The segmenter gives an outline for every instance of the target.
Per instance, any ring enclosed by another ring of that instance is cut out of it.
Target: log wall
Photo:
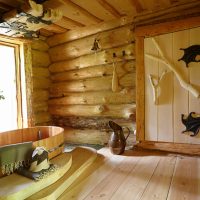
[[[132,24],[128,24],[101,31],[99,26],[97,31],[93,31],[94,35],[84,29],[80,29],[81,34],[68,38],[69,32],[65,34],[50,37],[46,40],[50,47],[49,52],[50,58],[52,62],[49,68],[51,75],[51,79],[52,83],[50,89],[49,111],[52,116],[54,125],[65,127],[65,138],[67,142],[77,142],[103,144],[108,142],[110,130],[107,124],[109,120],[113,120],[123,126],[128,126],[134,133],[135,125],[135,49],[134,28]],[[95,39],[98,39],[100,50],[97,51],[91,50]],[[134,137],[132,133],[130,139],[132,143]],[[44,86],[41,81],[40,86]],[[83,31],[87,31],[84,35]]]
[[[32,57],[32,77],[33,85],[32,104],[33,108],[34,124],[37,125],[48,125],[51,121],[51,115],[49,114],[48,107],[49,91],[50,83],[51,83],[49,70],[48,68],[50,64],[50,58],[48,52],[49,47],[47,43],[45,41],[41,40],[34,40],[31,45]]]

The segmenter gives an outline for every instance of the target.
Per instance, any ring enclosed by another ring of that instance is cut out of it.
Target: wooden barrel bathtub
[[[28,128],[14,130],[3,132],[0,133],[0,146],[8,145],[13,144],[33,141],[33,147],[43,146],[44,147],[49,151],[49,157],[50,159],[56,156],[61,153],[62,153],[64,144],[64,129],[60,127],[52,126],[38,126],[34,127]],[[40,131],[40,140],[38,140],[38,135]]]
[[[46,151],[47,149],[49,153],[49,159],[50,159],[62,153],[64,148],[64,129],[60,127],[52,126],[38,126],[34,127],[28,128],[13,130],[4,132],[0,132],[0,147],[7,145],[33,141],[33,148],[40,146],[46,147]],[[0,170],[0,177],[2,176],[1,171],[1,167]]]

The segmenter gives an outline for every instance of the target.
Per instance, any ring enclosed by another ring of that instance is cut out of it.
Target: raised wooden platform
[[[98,151],[98,156],[95,162],[68,188],[65,191],[58,199],[61,200],[109,200],[176,200],[200,200],[200,158],[198,157],[187,156],[160,152],[156,151],[139,151],[133,150],[126,151],[124,155],[120,156],[111,154],[108,148],[104,148]]]
[[[126,150],[124,155],[115,155],[111,154],[108,148],[104,148],[98,151],[98,154],[90,149],[84,149],[79,147],[72,151],[72,165],[70,169],[63,177],[53,184],[28,198],[30,200],[42,199],[55,200],[105,200],[128,200],[132,199],[137,200],[199,200],[200,194],[200,157],[166,153],[157,151],[133,150]],[[0,185],[0,190],[2,193],[2,188]]]
[[[51,174],[47,177],[37,182],[30,179],[14,173],[12,175],[4,177],[0,179],[0,200],[13,200],[32,199],[36,200],[37,199],[57,199],[84,171],[96,158],[97,154],[95,149],[89,148],[78,147],[69,153],[64,153],[58,156],[51,160],[51,163],[56,164],[59,168],[58,170]]]

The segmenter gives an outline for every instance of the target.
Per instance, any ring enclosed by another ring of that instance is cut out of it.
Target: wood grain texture
[[[66,60],[63,58],[65,60],[61,61],[52,63],[49,67],[50,72],[60,72],[83,68],[91,66],[106,64],[113,63],[114,61],[117,62],[130,60],[134,60],[135,58],[134,44],[131,44],[127,45],[114,48],[109,49],[95,53],[68,60]],[[117,56],[117,58],[113,59],[113,54],[114,52]],[[121,56],[123,55],[123,51],[125,52],[125,56]]]
[[[118,30],[118,28],[127,24],[130,24],[133,20],[133,19],[126,16],[125,17],[121,17],[120,19],[109,20],[109,21],[105,23],[105,22],[98,23],[98,24],[85,27],[78,29],[71,30],[65,33],[52,36],[48,38],[47,37],[47,42],[50,47],[54,46],[67,42],[85,37],[91,35],[99,33],[97,32],[102,32],[117,28]]]
[[[129,104],[109,105],[104,105],[98,104],[100,105],[78,105],[58,106],[51,106],[49,109],[49,111],[51,115],[68,116],[94,116],[92,117],[98,116],[107,117],[111,117],[118,118],[116,117],[123,118],[127,118],[127,119],[132,115],[134,115],[135,111],[135,105],[133,104]]]
[[[32,63],[33,67],[48,67],[50,63],[50,61],[49,54],[47,52],[35,50],[33,48],[32,53]]]
[[[49,47],[47,43],[46,42],[39,39],[40,40],[36,39],[38,40],[33,40],[31,44],[31,49],[32,49],[40,51],[48,51]]]
[[[188,91],[187,91],[181,87],[177,79],[174,76],[174,110],[174,137],[174,142],[181,143],[187,143],[188,141],[188,136],[184,134],[182,134],[183,129],[184,131],[184,126],[181,122],[181,114],[188,113],[189,109],[188,106],[189,100],[188,102],[189,95]],[[184,31],[182,32],[177,32],[173,34],[173,50],[174,48],[173,60],[176,64],[177,69],[180,70],[180,73],[183,74],[187,81],[189,81],[188,76],[188,71],[185,66],[185,62],[177,62],[177,60],[181,57],[183,52],[179,51],[176,50],[182,48],[180,47],[185,47],[189,45],[189,35],[188,31]]]
[[[168,195],[169,187],[171,183],[171,178],[172,180],[175,165],[176,161],[176,157],[174,156],[170,157],[161,157],[161,158],[156,169],[151,178],[143,194],[142,195],[141,200],[158,199],[162,200],[163,199],[167,199]],[[156,190],[156,194],[155,192]]]
[[[184,158],[184,157],[178,159],[175,167],[174,176],[172,180],[171,186],[167,200],[176,199],[181,199],[179,200],[188,199],[192,199],[196,200],[198,199],[200,194],[200,190],[198,186],[199,184],[199,177],[198,172],[200,168],[200,161],[195,158],[189,157],[191,158]],[[194,186],[197,185],[197,187]]]
[[[84,68],[71,70],[64,72],[53,74],[52,72],[51,76],[51,80],[54,82],[58,82],[68,80],[76,80],[89,78],[96,77],[100,77],[105,76],[112,75],[113,71],[113,64],[104,64],[106,65],[102,65],[92,66]],[[116,69],[117,67],[117,72],[118,76],[122,76],[129,72],[134,72],[135,70],[135,63],[132,59],[131,61],[123,62],[119,62],[115,63]]]
[[[190,112],[189,109],[196,110],[198,111],[199,105],[199,99],[197,98],[191,97],[190,93],[181,86],[177,75],[167,73],[164,77],[160,82],[160,88],[158,100],[159,104],[156,106],[157,124],[151,122],[147,122],[147,118],[145,118],[145,122],[157,130],[152,131],[151,139],[146,132],[147,136],[144,140],[154,141],[178,143],[199,144],[199,136],[192,138],[189,137],[189,133],[182,134],[182,132],[185,128],[181,121],[181,114],[188,113],[184,115],[186,115]],[[180,48],[186,48],[193,44],[197,42],[198,44],[198,39],[195,37],[198,37],[198,28],[188,29],[193,27],[193,17],[187,30],[171,29],[168,30],[170,31],[174,30],[178,32],[165,34],[154,37],[162,50],[163,50],[163,54],[167,56],[167,60],[173,62],[175,66],[177,71],[188,83],[192,83],[194,78],[194,83],[197,78],[198,71],[196,71],[195,75],[191,75],[193,70],[195,69],[196,63],[191,64],[192,67],[186,68],[184,61],[178,61],[183,55],[183,51],[180,51]],[[148,99],[148,94],[151,90],[151,88],[148,88],[148,82],[147,80],[146,85],[145,95],[147,94],[146,100],[150,103],[148,108],[145,104],[145,116],[149,115],[148,119],[152,119],[156,115],[149,112],[149,106],[152,111],[154,105],[152,101],[150,104],[151,99]],[[152,64],[152,68],[157,65],[158,71],[152,74],[157,77],[161,76],[164,69],[169,70],[159,62],[158,65]],[[185,152],[184,149],[177,146],[177,150]],[[197,88],[195,89],[199,90],[198,81],[197,84],[192,84]],[[150,49],[154,49],[153,44],[148,44]],[[157,56],[156,52],[151,52],[150,54]],[[149,71],[146,71],[147,75],[151,74]],[[179,29],[184,28],[184,26],[180,26]],[[144,40],[151,40],[149,37]],[[155,33],[151,33],[153,36],[155,36]],[[190,42],[190,38],[192,38],[192,43]],[[190,32],[194,30],[193,34]],[[159,33],[164,33],[167,29],[165,31]],[[147,64],[145,63],[145,69]],[[196,146],[197,150],[199,148]],[[192,37],[189,35],[192,34]]]
[[[134,103],[135,101],[135,89],[129,88],[131,89],[125,89],[120,92],[116,92],[114,93],[110,91],[89,92],[85,92],[69,93],[62,93],[63,97],[51,99],[48,102],[49,105],[79,105],[83,104],[84,105],[89,104],[87,105],[104,104],[111,104],[130,103]],[[124,100],[124,95],[126,95],[126,97]]]
[[[26,104],[28,109],[27,110],[27,125],[30,127],[34,126],[33,109],[32,99],[33,91],[32,87],[33,83],[32,76],[32,50],[30,45],[26,44],[24,44],[21,50],[22,50],[24,58],[25,71],[26,77]]]
[[[42,88],[47,88],[50,86],[50,95],[53,96],[63,96],[62,94],[69,92],[83,92],[107,90],[111,90],[112,84],[112,77],[110,74],[109,76],[101,77],[96,77],[87,79],[71,81],[52,83],[51,86],[50,85],[50,81],[47,79],[37,79],[37,83],[35,81],[34,88],[44,89]],[[119,84],[121,88],[121,90],[127,87],[134,87],[135,83],[134,79],[135,77],[135,73],[127,73],[127,74],[120,78],[119,80]]]
[[[34,77],[33,80],[33,88],[34,90],[39,89],[48,89],[50,86],[51,80],[49,78],[43,77],[36,77],[38,78]]]
[[[77,28],[84,27],[84,24],[80,23],[65,16],[64,16],[58,21],[54,23],[62,27],[63,27],[68,30],[71,29]]]
[[[174,76],[173,74],[169,72],[169,73],[165,74],[161,80],[160,81],[160,88],[158,99],[158,128],[158,141],[173,142],[174,131],[174,127],[173,106],[174,97],[173,90],[173,84]],[[165,34],[158,37],[157,40],[162,48],[164,46],[165,51],[165,55],[166,57],[171,58],[174,52],[173,49],[173,44],[171,43],[173,35],[169,34]],[[158,77],[161,77],[164,71],[167,70],[166,66],[160,63],[158,63]]]
[[[184,20],[191,17],[195,17],[199,16],[199,10],[198,12],[199,2],[197,1],[192,1],[190,2],[182,2],[180,5],[180,2],[173,2],[171,6],[163,6],[163,8],[159,7],[154,11],[153,12],[146,9],[144,9],[142,13],[138,14],[135,18],[135,22],[136,26],[141,27],[141,30],[144,26],[160,24],[168,22],[172,22],[178,20]],[[143,4],[143,9],[146,5],[150,4],[154,4],[154,6],[159,6],[159,3],[162,7],[162,4],[167,4],[167,1],[169,2],[169,0],[164,0],[161,4],[159,2],[158,4],[150,1],[151,2],[148,1],[144,6]]]
[[[131,26],[126,26],[128,27],[123,27],[121,28],[108,31],[102,33],[98,33],[98,35],[93,35],[83,38],[66,43],[58,45],[49,49],[49,52],[51,59],[53,62],[63,60],[75,58],[81,56],[88,54],[90,54],[94,52],[92,48],[95,38],[99,40],[99,44],[101,49],[102,50],[119,46],[124,45],[130,43],[134,41],[134,34],[132,30],[134,28]]]
[[[131,197],[134,196],[134,198],[139,200],[142,196],[144,191],[147,187],[153,173],[158,164],[161,158],[159,155],[157,158],[150,156],[149,156],[145,158],[140,158],[137,164],[133,170],[131,172],[128,177],[127,176],[124,182],[123,182],[121,187],[119,187],[112,197],[111,199],[113,200],[116,199],[118,200],[122,198],[127,200]],[[154,162],[151,161],[154,160]]]
[[[136,106],[136,115],[137,131],[136,129],[137,135],[137,140],[142,141],[144,140],[145,136],[145,125],[144,127],[145,119],[145,114],[144,116],[145,106],[145,85],[144,80],[145,82],[144,75],[144,69],[144,38],[142,37],[136,37],[136,58],[137,56],[136,65]]]
[[[136,36],[146,36],[146,37],[150,36],[154,36],[166,33],[178,31],[191,28],[197,27],[199,26],[199,22],[200,18],[199,16],[196,17],[186,18],[178,20],[171,21],[169,22],[165,22],[160,24],[156,24],[152,25],[139,27],[135,29],[135,32]]]
[[[112,131],[101,130],[97,130],[97,128],[93,129],[85,128],[85,129],[81,127],[81,129],[77,129],[66,127],[65,128],[64,134],[65,140],[65,142],[70,144],[70,143],[86,144],[93,144],[108,145],[108,143],[112,133]],[[126,145],[128,146],[132,146],[136,141],[136,137],[132,131],[131,133],[126,141]],[[133,124],[135,122],[129,123],[131,124],[126,123],[125,127],[133,128],[130,130],[136,129],[135,128]],[[127,136],[128,132],[124,132],[124,135]],[[115,121],[117,121],[116,119]]]
[[[51,114],[50,116],[49,112],[36,112],[38,113],[34,113],[35,123],[35,125],[40,124],[41,125],[43,123],[50,122],[51,120]]]
[[[190,79],[192,84],[196,86],[199,90],[200,92],[200,80],[199,76],[200,72],[200,67],[196,64],[198,63],[190,63],[189,75],[189,79]],[[195,111],[196,113],[200,113],[200,99],[195,98],[193,95],[189,94],[189,113]],[[198,36],[200,33],[200,27],[197,28],[189,30],[189,37],[190,45],[196,44],[200,44],[200,39]],[[191,137],[189,138],[190,142],[196,144],[200,144],[200,135],[198,134],[195,138]]]
[[[46,90],[37,90],[33,92],[33,102],[40,102],[47,101],[49,97],[49,92]]]
[[[138,147],[141,147],[145,149],[149,149],[160,150],[164,151],[180,153],[192,155],[200,155],[200,145],[196,144],[192,144],[174,143],[161,142],[151,141],[144,141],[142,142],[137,144]]]
[[[35,67],[32,69],[33,75],[33,77],[50,77],[50,73],[48,69],[48,68],[39,67]]]
[[[145,55],[145,140],[150,141],[157,141],[158,139],[158,106],[154,104],[153,93],[149,78],[147,77],[151,74],[156,77],[158,76],[159,70],[159,64],[157,61],[151,60],[149,60]],[[144,42],[144,54],[148,54],[147,53],[154,55],[158,55],[158,52],[156,48],[151,40],[151,38],[147,38]]]
[[[77,199],[82,199],[86,197],[96,186],[98,184],[107,176],[115,169],[116,165],[120,164],[123,160],[123,157],[116,157],[112,156],[112,155],[108,149],[102,149],[98,151],[97,158],[94,163],[90,166],[89,166],[87,170],[84,171],[83,175],[78,178],[69,188],[64,191],[62,195],[58,198],[59,200],[72,199],[72,200]],[[80,189],[84,187],[84,190]],[[98,175],[98,179],[96,178]]]
[[[198,173],[199,167],[199,157],[192,157],[174,154],[169,154],[156,151],[150,151],[126,150],[123,155],[112,155],[108,148],[103,148],[97,152],[104,157],[97,159],[97,163],[96,160],[74,183],[71,187],[66,189],[64,193],[60,196],[60,200],[70,199],[74,200],[91,199],[94,194],[96,199],[107,199],[118,200],[125,199],[123,200],[137,199],[135,200],[144,199],[153,200],[157,199],[161,200],[166,199],[198,199],[199,195]],[[134,167],[127,177],[126,173],[127,167],[131,162]],[[116,171],[117,173],[108,180],[108,177]],[[122,168],[123,173],[118,172],[117,171]],[[116,181],[115,177],[119,177]]]

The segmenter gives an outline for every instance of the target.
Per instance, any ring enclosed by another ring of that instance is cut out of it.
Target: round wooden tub
[[[56,156],[61,153],[62,153],[64,146],[64,129],[60,127],[52,126],[38,126],[34,127],[28,128],[14,130],[3,132],[0,133],[0,146],[8,145],[13,144],[33,141],[33,147],[42,146],[46,148],[49,152],[49,157],[50,159]]]
[[[37,126],[35,127],[28,128],[13,130],[4,132],[0,132],[0,147],[7,145],[20,143],[27,142],[33,142],[32,144],[33,148],[40,146],[46,147],[46,151],[47,149],[49,153],[49,159],[50,159],[62,153],[64,148],[64,129],[60,127],[52,126]],[[0,177],[4,176],[3,175],[1,171],[1,166],[0,168]]]

